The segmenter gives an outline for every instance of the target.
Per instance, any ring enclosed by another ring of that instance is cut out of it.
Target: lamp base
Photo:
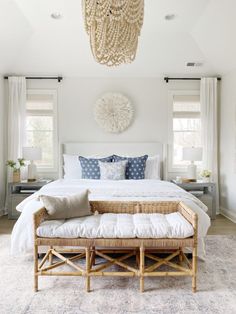
[[[35,164],[33,162],[32,160],[28,166],[28,182],[32,182],[36,181],[37,175],[37,168]]]
[[[195,164],[191,163],[192,164],[188,165],[187,172],[187,178],[192,181],[189,182],[196,182],[197,176],[197,166]]]

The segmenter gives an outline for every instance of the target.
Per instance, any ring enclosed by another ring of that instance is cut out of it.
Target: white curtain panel
[[[22,148],[25,142],[25,128],[26,106],[26,81],[25,77],[9,77],[8,81],[9,87],[9,92],[8,90],[9,95],[8,114],[8,159],[16,160],[17,158],[22,157]]]
[[[9,77],[8,80],[8,133],[7,138],[8,136],[7,147],[8,145],[7,158],[9,160],[16,160],[17,158],[22,157],[22,147],[24,146],[26,138],[25,134],[26,102],[26,81],[25,77]],[[8,168],[7,179],[7,187],[12,174]],[[5,214],[8,211],[7,206],[7,198],[5,201]],[[25,168],[23,171],[23,178],[25,175]]]
[[[212,179],[216,184],[216,192],[217,197],[216,204],[216,209],[218,213],[219,209],[219,203],[218,180],[218,113],[217,106],[218,108],[217,97],[218,92],[217,89],[217,78],[201,78],[200,91],[201,112],[202,120],[202,135],[203,157],[203,168],[212,171]]]

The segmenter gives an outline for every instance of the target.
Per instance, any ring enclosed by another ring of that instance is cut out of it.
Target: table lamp
[[[197,178],[197,166],[193,163],[196,161],[201,161],[202,159],[202,147],[184,147],[183,150],[183,160],[186,160],[192,162],[188,165],[187,172],[187,177],[189,180],[190,181],[195,182]]]
[[[30,163],[28,166],[28,182],[32,182],[36,181],[37,175],[37,167],[34,162],[36,160],[41,160],[42,158],[42,149],[38,147],[23,147],[23,158],[30,161]]]

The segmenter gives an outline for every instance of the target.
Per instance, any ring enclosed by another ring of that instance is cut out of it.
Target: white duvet
[[[126,180],[118,181],[96,180],[87,180],[83,179],[79,180],[70,180],[63,179],[52,182],[46,185],[37,192],[27,198],[17,206],[17,210],[22,212],[13,229],[11,239],[11,250],[12,254],[20,254],[31,253],[33,248],[33,213],[42,207],[42,203],[38,199],[38,195],[50,195],[61,196],[74,194],[86,188],[90,190],[89,198],[92,200],[155,200],[159,201],[181,200],[191,207],[198,215],[199,227],[198,226],[199,238],[204,238],[210,225],[210,219],[206,212],[207,208],[201,201],[189,193],[180,188],[174,184],[169,182],[156,180]]]

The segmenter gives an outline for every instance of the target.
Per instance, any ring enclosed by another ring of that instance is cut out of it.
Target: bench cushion
[[[160,214],[156,213],[150,214],[145,214],[141,213],[135,214],[118,214],[108,213],[84,217],[67,219],[68,220],[56,220],[44,221],[37,229],[37,234],[39,237],[56,238],[186,238],[191,236],[194,234],[194,230],[192,226],[179,212],[168,214]]]

